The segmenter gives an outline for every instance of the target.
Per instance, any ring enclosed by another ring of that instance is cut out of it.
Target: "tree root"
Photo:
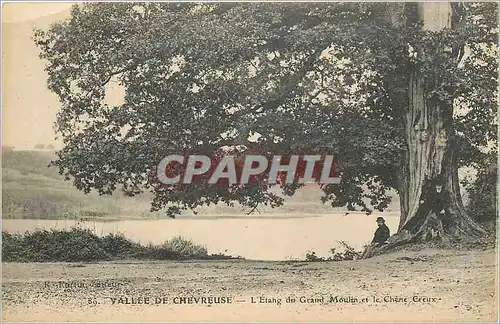
[[[417,230],[412,233],[410,230],[404,230],[399,232],[392,236],[387,240],[387,244],[380,246],[368,246],[362,254],[361,259],[365,259],[392,251],[404,246],[404,245],[417,244],[442,248],[450,248],[458,245],[469,244],[476,244],[487,232],[477,224],[473,222],[463,222],[452,227],[450,231],[445,231],[444,227],[442,222],[436,214],[430,213],[426,218],[422,225],[419,226]]]

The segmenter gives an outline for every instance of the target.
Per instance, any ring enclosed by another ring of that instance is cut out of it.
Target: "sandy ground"
[[[3,263],[3,293],[2,308],[4,321],[135,321],[139,322],[200,321],[439,321],[496,321],[498,316],[496,270],[496,255],[494,250],[476,251],[427,250],[420,251],[401,251],[367,260],[317,263],[299,262],[231,261],[196,262],[111,262],[87,264],[52,263],[47,264],[33,263],[26,264]],[[301,296],[315,302],[301,302]],[[216,299],[227,303],[209,304]],[[289,302],[289,297],[296,298],[294,303]]]

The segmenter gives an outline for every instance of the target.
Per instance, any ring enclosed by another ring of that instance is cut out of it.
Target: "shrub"
[[[137,244],[128,239],[122,234],[109,234],[100,238],[100,244],[101,246],[107,254],[113,257],[118,257],[120,256],[133,254],[137,249]]]
[[[130,255],[133,258],[145,260],[181,260],[187,258],[177,252],[167,249],[164,245],[162,246],[155,245],[149,244],[148,246],[144,246],[138,245],[134,252]]]
[[[28,256],[28,250],[25,243],[24,236],[16,234],[11,234],[5,231],[2,231],[2,257],[3,261],[30,261],[26,259]]]
[[[175,237],[160,245],[151,245],[144,246],[132,241],[121,234],[109,234],[103,237],[99,237],[90,230],[75,227],[68,230],[39,230],[21,235],[2,232],[2,249],[3,261],[32,262],[56,262],[60,261],[75,262],[82,262],[132,258],[154,260],[214,259],[230,259],[234,257],[219,254],[208,255],[207,250],[204,246],[198,245],[188,239],[180,237]]]
[[[110,258],[100,244],[100,238],[87,229],[73,228],[68,231],[63,231],[53,230],[49,231],[45,230],[37,231],[31,233],[27,232],[24,236],[24,241],[25,247],[28,252],[28,259],[35,262],[56,261],[65,261],[72,262],[85,261],[104,260]]]
[[[330,256],[326,258],[317,256],[314,251],[306,254],[306,261],[316,262],[317,261],[339,261],[354,260],[360,257],[362,253],[361,251],[357,251],[345,241],[337,241],[343,249],[343,251],[338,252],[336,248],[330,248]]]
[[[336,259],[345,260],[354,260],[360,257],[362,253],[361,251],[357,251],[345,241],[338,241],[344,249],[344,251],[342,252],[335,252],[334,248],[331,251],[332,256],[338,258]]]
[[[202,259],[208,257],[207,249],[203,246],[195,244],[193,241],[179,236],[177,236],[165,242],[162,246],[165,250],[171,251],[178,254],[188,258],[195,258]]]
[[[315,253],[314,251],[306,253],[306,261],[313,262],[322,261],[326,261],[326,259],[322,257],[318,257]]]

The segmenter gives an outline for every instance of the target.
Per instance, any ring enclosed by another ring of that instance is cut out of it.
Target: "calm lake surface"
[[[339,246],[337,241],[343,240],[358,249],[371,240],[376,229],[376,216],[383,216],[392,234],[397,230],[398,222],[398,214],[393,213],[367,215],[361,214],[315,214],[292,217],[272,215],[268,217],[264,215],[233,218],[229,217],[180,217],[176,219],[148,220],[129,220],[102,222],[97,221],[81,222],[77,226],[91,229],[98,235],[105,235],[109,233],[121,233],[133,240],[144,244],[151,243],[158,244],[175,236],[182,236],[191,239],[198,244],[205,245],[209,253],[222,253],[257,260],[279,260],[304,259],[307,252],[314,251],[320,256],[328,256],[330,248]],[[73,227],[78,224],[73,220],[42,220],[20,219],[7,219],[2,221],[3,230],[13,233],[22,233],[39,229],[61,229]]]

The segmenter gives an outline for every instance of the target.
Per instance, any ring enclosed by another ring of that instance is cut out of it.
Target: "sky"
[[[54,139],[53,125],[55,121],[57,112],[60,106],[57,96],[48,90],[46,86],[47,75],[44,69],[45,63],[38,57],[39,51],[32,39],[33,28],[47,29],[52,23],[69,17],[69,9],[73,3],[3,3],[2,8],[2,146],[12,146],[17,149],[32,149],[36,144],[53,145],[60,148],[61,142]]]
[[[41,17],[58,13],[65,11],[69,9],[73,3],[69,2],[55,3],[25,3],[10,2],[3,4],[2,12],[2,21],[7,23],[24,22],[37,19]]]

